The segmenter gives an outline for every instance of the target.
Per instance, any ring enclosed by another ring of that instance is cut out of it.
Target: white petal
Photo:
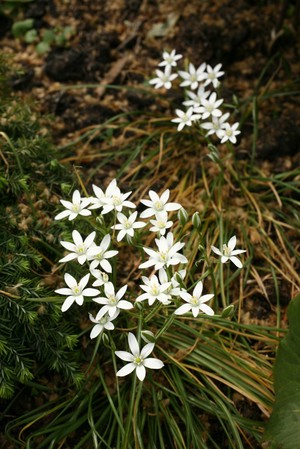
[[[63,312],[64,312],[68,310],[70,308],[74,301],[74,297],[73,296],[69,296],[69,298],[68,296],[62,305],[61,310]]]
[[[115,353],[117,356],[118,357],[124,361],[131,362],[133,362],[134,358],[134,356],[130,353],[126,351],[115,351]]]
[[[64,278],[65,281],[69,288],[70,286],[71,290],[73,287],[77,285],[77,281],[76,280],[73,276],[68,273],[65,273]]]
[[[174,311],[175,314],[177,315],[181,315],[187,313],[192,308],[190,304],[184,304]]]
[[[139,354],[140,350],[139,351],[139,346],[136,338],[133,333],[129,333],[128,336],[128,343],[131,351],[133,355],[135,355]]]
[[[227,245],[228,247],[231,251],[235,248],[236,244],[236,236],[234,236],[229,239],[231,240],[229,240]]]
[[[137,376],[140,381],[143,381],[146,375],[146,370],[144,366],[142,365],[140,365],[136,367],[136,372]]]
[[[126,365],[118,371],[117,371],[116,375],[119,377],[123,377],[129,374],[135,370],[136,366],[134,363],[129,363]]]
[[[91,331],[90,336],[91,339],[96,338],[100,333],[103,329],[103,325],[97,324],[96,324]]]
[[[235,256],[231,256],[230,259],[234,264],[236,267],[240,268],[244,267],[243,266],[240,260]]]
[[[214,313],[213,309],[206,304],[201,304],[199,308],[206,314],[213,317]]]
[[[222,256],[222,252],[217,248],[215,246],[211,246],[212,251],[216,254],[220,256]]]
[[[153,344],[155,343],[149,343],[147,344],[142,348],[141,353],[141,358],[143,359],[147,358],[149,354],[153,351],[155,345]]]
[[[83,244],[83,240],[80,234],[77,230],[74,230],[72,233],[72,237],[74,242],[77,246],[81,246]]]
[[[199,281],[196,285],[193,291],[193,296],[198,297],[196,298],[200,298],[200,297],[202,293],[203,288],[203,284],[202,281]]]
[[[161,369],[164,365],[164,364],[161,360],[154,358],[149,358],[145,360],[144,361],[144,366],[148,368],[155,369]]]

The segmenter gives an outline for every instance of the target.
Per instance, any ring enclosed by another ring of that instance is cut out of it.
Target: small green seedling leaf
[[[300,295],[297,295],[291,302],[288,308],[289,329],[287,334],[284,339],[280,343],[274,367],[274,377],[275,401],[273,411],[270,419],[266,426],[264,439],[268,444],[268,449],[295,449],[300,448]]]
[[[32,29],[28,31],[25,34],[24,39],[26,43],[34,43],[32,42],[36,41],[37,37],[37,31],[34,29]]]
[[[41,55],[46,53],[50,50],[50,46],[49,43],[42,41],[43,42],[39,42],[36,46],[36,52]]]
[[[15,22],[12,27],[12,32],[15,38],[19,38],[24,36],[28,30],[32,29],[34,24],[34,20],[30,18],[25,20]]]

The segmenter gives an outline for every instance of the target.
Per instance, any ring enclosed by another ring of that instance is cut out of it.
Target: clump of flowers
[[[148,357],[155,350],[156,338],[150,330],[142,328],[145,316],[162,308],[166,308],[166,328],[170,325],[176,325],[174,317],[188,314],[195,318],[204,313],[208,318],[216,314],[213,305],[209,304],[214,297],[213,293],[203,294],[203,280],[199,278],[192,283],[185,268],[188,264],[188,258],[183,253],[185,245],[171,229],[173,225],[170,215],[175,213],[186,219],[187,214],[179,203],[170,201],[170,191],[166,190],[160,194],[150,189],[148,197],[140,201],[145,208],[140,214],[136,209],[136,205],[128,199],[131,193],[122,193],[114,178],[104,192],[100,187],[92,185],[94,196],[83,198],[77,189],[72,196],[72,201],[60,200],[65,209],[56,216],[56,220],[68,218],[69,222],[83,218],[94,230],[84,237],[76,228],[72,232],[72,241],[61,240],[61,244],[68,253],[58,262],[78,264],[84,275],[79,281],[69,273],[65,273],[64,278],[66,286],[56,290],[57,294],[66,296],[61,309],[64,313],[76,304],[81,307],[86,300],[100,306],[95,316],[89,313],[91,325],[90,338],[101,338],[108,333],[116,332],[116,323],[125,314],[132,314],[136,330],[136,337],[133,332],[128,332],[128,344],[131,352],[116,349],[115,356],[128,363],[117,371],[116,375],[122,377],[135,371],[138,379],[142,382],[146,375],[146,368],[155,369],[163,369],[164,363],[155,357]],[[131,245],[136,249],[139,260],[136,265],[141,270],[139,291],[130,291],[128,284],[120,285],[121,277],[116,268],[116,258],[126,245]],[[220,250],[212,245],[212,249],[221,259],[221,263],[231,260],[239,269],[243,264],[236,256],[245,250],[235,250],[236,240],[235,236]],[[205,80],[216,80],[221,72],[210,71],[205,73],[203,67],[198,71],[191,68],[190,72],[208,84]],[[170,69],[179,58],[174,52],[169,55],[165,54],[165,70]],[[143,239],[148,239],[150,233],[155,233],[153,248],[143,245]],[[140,343],[147,336],[151,340],[140,350]],[[212,75],[202,79],[204,73]],[[186,74],[185,82],[190,80]]]
[[[237,137],[240,133],[238,121],[232,124],[228,121],[230,114],[227,112],[223,113],[220,107],[223,103],[224,99],[218,97],[218,93],[212,89],[219,90],[221,83],[220,79],[225,74],[222,70],[222,64],[218,64],[214,67],[204,62],[199,67],[195,67],[193,63],[189,63],[185,70],[178,69],[178,61],[182,60],[182,55],[177,54],[175,48],[169,53],[163,51],[163,59],[159,64],[160,67],[164,67],[164,71],[157,69],[156,74],[157,76],[148,82],[157,89],[164,88],[169,90],[173,86],[173,82],[180,80],[179,87],[183,88],[183,108],[175,110],[177,118],[170,120],[177,124],[177,130],[180,131],[187,126],[191,126],[196,125],[205,132],[206,137],[214,135],[219,139],[221,144],[228,141],[233,144],[237,144]]]

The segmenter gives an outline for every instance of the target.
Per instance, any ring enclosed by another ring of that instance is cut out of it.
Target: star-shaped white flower
[[[205,75],[206,63],[202,63],[196,70],[195,66],[191,63],[190,62],[188,69],[188,71],[178,71],[179,75],[183,78],[183,82],[181,82],[180,86],[185,87],[189,87],[193,90],[197,89],[198,85],[204,80]]]
[[[101,200],[105,203],[103,206],[102,215],[106,214],[111,211],[114,210],[121,213],[123,207],[134,208],[136,207],[135,204],[127,200],[132,192],[128,192],[124,194],[122,193],[117,185],[116,179],[113,179],[110,183],[106,190],[105,195]]]
[[[119,315],[119,311],[117,311],[111,318],[108,313],[103,316],[99,316],[99,312],[94,319],[91,313],[89,313],[89,317],[91,322],[95,324],[92,329],[90,334],[90,338],[93,339],[95,338],[101,333],[105,330],[113,330],[115,325],[111,322]]]
[[[200,106],[201,106],[202,100],[202,99],[206,99],[210,94],[211,93],[210,91],[206,91],[204,85],[200,84],[196,93],[192,91],[187,91],[186,93],[187,95],[190,99],[183,102],[183,105],[190,107],[196,108]]]
[[[160,369],[164,366],[163,362],[158,359],[154,358],[148,358],[154,348],[154,343],[148,343],[140,350],[138,342],[135,336],[131,332],[128,335],[128,342],[130,349],[131,353],[124,351],[115,351],[115,353],[120,359],[130,363],[127,364],[116,373],[117,376],[122,377],[127,375],[136,370],[136,374],[139,380],[143,381],[146,375],[146,368],[156,369]]]
[[[64,200],[60,200],[61,204],[67,209],[55,216],[55,220],[59,220],[67,217],[70,221],[76,218],[78,215],[87,216],[91,215],[91,211],[88,210],[87,207],[90,204],[91,200],[90,198],[81,198],[81,194],[78,190],[74,190],[72,197],[72,202]]]
[[[60,241],[61,245],[69,251],[72,251],[67,255],[58,261],[61,262],[67,262],[71,260],[77,259],[81,266],[87,259],[87,253],[89,248],[94,245],[94,239],[97,232],[94,231],[88,235],[84,241],[83,241],[82,237],[78,231],[74,230],[72,233],[73,243],[65,241]]]
[[[144,300],[148,300],[148,303],[151,307],[156,300],[164,304],[169,304],[170,295],[165,293],[171,285],[171,282],[160,283],[156,275],[153,275],[149,278],[142,276],[142,280],[144,284],[139,286],[146,292],[136,297],[136,302],[140,302]]]
[[[218,64],[213,68],[209,65],[207,65],[206,69],[206,73],[204,73],[205,77],[204,80],[205,78],[204,86],[206,86],[212,83],[214,88],[216,89],[219,86],[220,82],[218,79],[220,77],[224,75],[224,72],[220,70],[222,66],[222,64]]]
[[[110,282],[109,277],[106,273],[98,269],[92,269],[94,270],[90,270],[93,277],[97,278],[96,279],[93,283],[92,285],[96,287],[102,286],[108,282]]]
[[[158,248],[158,251],[155,251],[149,248],[143,248],[146,253],[150,256],[149,260],[143,263],[139,267],[140,269],[147,268],[153,266],[155,270],[159,270],[160,268],[167,267],[171,265],[176,265],[180,263],[186,263],[188,262],[187,258],[178,252],[178,251],[184,247],[184,243],[178,242],[174,244],[173,234],[170,231],[165,238],[163,235],[160,239],[155,239],[156,244]]]
[[[221,256],[221,263],[225,263],[229,260],[233,262],[236,267],[241,268],[243,266],[241,262],[236,256],[237,255],[246,252],[246,250],[236,250],[234,249],[236,245],[236,236],[232,236],[234,237],[231,237],[227,244],[223,244],[223,246],[221,250],[215,247],[216,246],[211,246],[211,248],[215,254]]]
[[[209,294],[201,296],[202,295],[203,285],[202,281],[199,281],[194,288],[191,296],[187,291],[181,290],[179,294],[184,301],[187,303],[183,305],[176,309],[174,313],[177,315],[181,315],[186,313],[191,310],[194,317],[197,317],[200,311],[201,311],[210,316],[214,315],[214,310],[205,303],[211,299],[215,295]]]
[[[67,273],[65,273],[64,278],[66,284],[67,284],[68,288],[63,288],[55,290],[55,292],[61,295],[66,295],[68,296],[65,300],[61,308],[62,312],[64,312],[69,309],[75,301],[80,307],[83,304],[85,296],[90,297],[96,296],[100,293],[98,289],[90,288],[85,288],[89,280],[90,274],[85,275],[78,283],[74,277]]]
[[[112,273],[112,268],[111,264],[106,260],[115,256],[119,252],[115,250],[111,250],[107,251],[110,245],[111,239],[110,234],[106,234],[102,240],[99,246],[94,245],[88,248],[87,253],[87,259],[92,261],[90,267],[91,271],[98,267],[99,263],[102,269],[108,273]]]
[[[162,67],[165,66],[170,68],[172,67],[176,67],[177,65],[177,61],[182,58],[182,55],[180,54],[176,54],[176,50],[174,48],[170,53],[166,51],[163,52],[163,61],[161,61],[158,65]]]
[[[91,197],[91,204],[89,207],[90,210],[95,209],[101,208],[102,207],[106,204],[106,200],[110,197],[108,193],[110,189],[109,185],[105,192],[99,187],[95,185],[92,185],[93,190],[95,195],[95,197]],[[114,184],[115,184],[115,180],[114,180],[110,182]]]
[[[173,222],[168,220],[168,214],[165,210],[161,212],[155,214],[155,220],[149,220],[152,225],[150,229],[151,232],[155,232],[160,234],[161,236],[165,234],[167,229],[169,229],[173,224]]]
[[[141,203],[148,207],[140,214],[140,218],[147,218],[157,214],[157,213],[173,211],[180,209],[181,205],[178,203],[171,202],[171,203],[168,202],[170,194],[169,188],[163,192],[161,196],[152,190],[149,191],[150,200],[144,199],[141,200]]]
[[[127,234],[130,238],[134,236],[134,230],[143,227],[147,224],[143,222],[137,222],[135,221],[137,217],[137,213],[136,211],[133,213],[128,217],[127,217],[122,213],[121,212],[117,213],[117,219],[120,223],[111,227],[112,229],[119,230],[117,237],[117,242],[121,241]]]
[[[200,124],[200,126],[204,129],[208,130],[208,131],[206,135],[207,136],[214,134],[218,134],[217,133],[219,130],[224,129],[230,114],[226,113],[219,117],[216,117],[212,116],[212,121],[210,122],[205,122]]]
[[[234,144],[237,142],[236,136],[240,134],[241,131],[237,129],[239,127],[239,123],[237,122],[232,125],[228,124],[230,123],[225,123],[223,127],[216,132],[217,135],[221,141],[221,144],[225,143],[228,140]]]
[[[156,72],[157,77],[150,80],[148,84],[153,84],[155,89],[158,89],[162,87],[169,89],[172,87],[172,81],[177,78],[178,75],[173,73],[172,75],[171,70],[172,69],[168,66],[166,66],[164,71],[157,69]]]
[[[204,120],[210,116],[218,117],[222,117],[222,113],[220,109],[218,109],[221,104],[222,104],[224,100],[222,99],[217,100],[217,96],[216,92],[212,92],[208,99],[202,99],[202,106],[195,108],[194,109],[195,112],[202,114],[202,120]]]
[[[179,280],[183,281],[186,275],[186,270],[178,270],[180,271],[174,273],[170,280],[170,285],[166,291],[165,293],[172,296],[177,297],[178,297],[182,288],[179,282],[177,281]],[[165,269],[163,268],[162,268],[158,270],[159,280],[161,284],[168,282],[168,275]]]
[[[106,297],[101,297],[93,298],[93,302],[94,301],[99,304],[102,304],[103,306],[98,313],[97,317],[100,318],[108,312],[109,316],[113,316],[117,311],[123,309],[128,310],[134,307],[131,302],[122,299],[127,289],[127,285],[124,285],[116,294],[115,292],[113,284],[110,282],[104,284],[104,290]]]
[[[178,117],[171,120],[172,122],[177,123],[178,123],[177,130],[180,131],[186,126],[192,126],[193,122],[201,118],[201,114],[195,114],[194,112],[195,110],[192,106],[185,111],[179,110],[181,109],[176,109],[175,111]]]

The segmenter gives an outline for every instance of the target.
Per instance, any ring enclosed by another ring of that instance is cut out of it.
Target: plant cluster
[[[176,270],[174,267],[187,264],[189,260],[180,252],[185,245],[169,230],[173,223],[168,213],[176,211],[183,227],[187,221],[186,211],[182,209],[180,204],[169,201],[170,191],[166,190],[160,196],[153,190],[149,190],[149,198],[140,201],[147,208],[139,214],[139,219],[151,219],[147,222],[138,220],[138,212],[124,212],[137,206],[127,199],[131,192],[122,193],[114,178],[104,192],[100,187],[93,185],[95,196],[83,197],[77,189],[73,194],[72,201],[60,200],[65,209],[56,216],[56,220],[67,218],[72,221],[81,216],[95,228],[88,236],[84,237],[75,228],[72,232],[72,241],[61,241],[62,246],[69,252],[59,262],[64,263],[74,260],[86,267],[87,273],[78,281],[69,273],[65,273],[64,278],[67,287],[59,288],[56,293],[67,296],[62,305],[62,312],[66,311],[75,303],[82,307],[85,298],[90,298],[96,303],[102,306],[95,316],[89,315],[94,325],[91,331],[91,338],[99,337],[104,338],[106,332],[115,328],[115,321],[121,312],[129,313],[134,308],[138,310],[138,322],[132,319],[132,324],[137,330],[137,339],[132,333],[128,333],[128,342],[132,353],[121,351],[114,351],[118,357],[130,363],[117,372],[117,376],[124,376],[136,369],[139,380],[144,380],[146,373],[145,368],[162,368],[164,364],[160,360],[146,358],[153,350],[157,336],[144,327],[144,323],[149,322],[149,316],[153,317],[154,328],[156,315],[163,308],[166,321],[163,329],[157,330],[160,336],[174,320],[174,315],[183,315],[190,312],[196,318],[201,311],[211,317],[216,313],[207,303],[215,294],[203,294],[203,279],[194,279],[184,270]],[[139,264],[138,268],[143,270],[150,268],[152,271],[149,276],[142,276],[140,288],[145,293],[127,292],[128,285],[124,285],[118,290],[120,275],[111,261],[120,251],[110,248],[111,242],[120,243],[126,239],[128,244],[142,251],[139,257],[145,259],[145,252],[149,259]],[[236,245],[236,237],[234,236],[219,249],[212,245],[211,250],[220,257],[222,264],[230,260],[240,269],[243,263],[236,256],[246,251],[234,249]],[[143,241],[149,240],[149,232],[156,234],[155,249],[143,245]],[[148,343],[140,352],[139,343],[142,338]],[[101,214],[93,217],[91,211],[101,209]],[[90,277],[94,278],[91,287],[87,287]],[[148,301],[149,309],[144,306],[144,301]],[[193,218],[196,225],[197,213]],[[125,293],[129,299],[124,299]],[[144,230],[148,225],[149,231]],[[96,242],[100,237],[101,241]],[[184,304],[180,304],[183,299]]]

